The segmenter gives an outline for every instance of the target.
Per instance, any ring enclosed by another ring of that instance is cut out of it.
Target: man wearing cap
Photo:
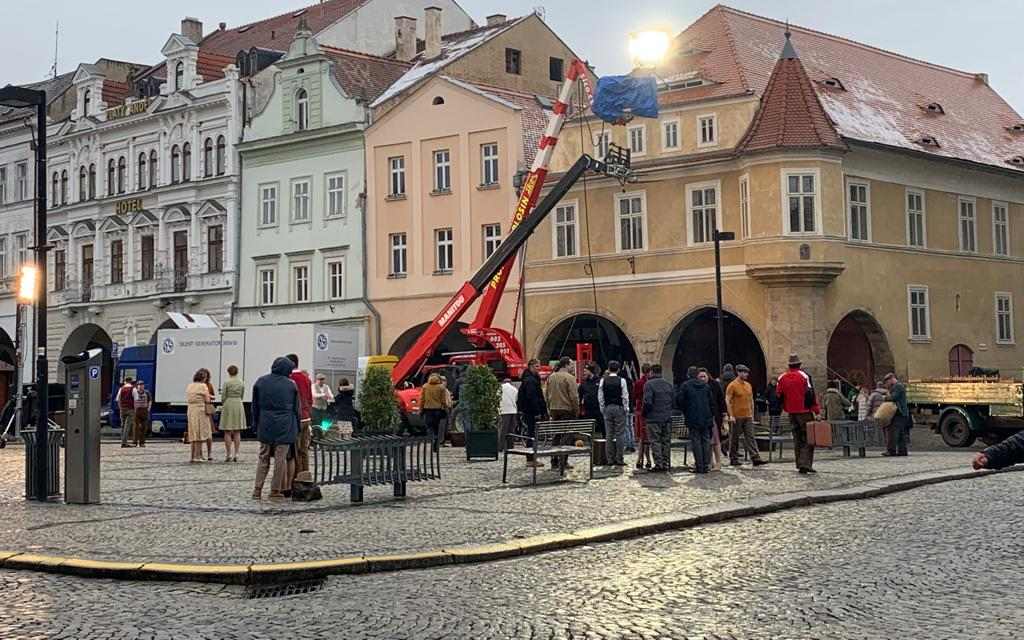
[[[801,369],[801,360],[797,354],[790,354],[787,372],[780,377],[777,387],[777,394],[781,397],[783,409],[790,416],[796,459],[796,466],[800,474],[816,473],[813,467],[814,446],[807,441],[807,424],[811,422],[819,411],[818,403],[810,376]]]
[[[737,377],[729,383],[726,389],[726,401],[729,415],[733,422],[729,437],[729,454],[731,466],[740,466],[739,455],[739,446],[741,440],[754,466],[759,466],[766,463],[760,458],[754,435],[753,416],[753,395],[752,388],[748,380],[750,371],[747,366],[741,364],[735,367]]]
[[[905,385],[900,382],[895,374],[890,372],[885,376],[883,383],[888,392],[890,400],[897,405],[897,412],[894,416],[890,427],[891,437],[888,441],[887,456],[908,456],[909,429],[912,425],[907,399]]]
[[[312,400],[311,417],[312,425],[316,427],[322,427],[323,422],[329,417],[329,411],[330,407],[334,402],[334,395],[330,385],[326,383],[326,374],[320,373],[316,375],[316,381],[311,390]]]

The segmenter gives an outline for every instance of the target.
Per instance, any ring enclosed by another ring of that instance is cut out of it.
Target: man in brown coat
[[[545,397],[549,415],[552,420],[572,420],[577,418],[579,414],[579,404],[578,385],[573,369],[573,363],[569,357],[564,357],[560,360],[554,373],[549,376],[546,385]],[[567,463],[567,457],[552,458],[552,467],[557,469],[560,464],[564,464],[567,469],[573,467]],[[558,444],[563,444],[562,440],[572,437],[568,436],[559,440]]]

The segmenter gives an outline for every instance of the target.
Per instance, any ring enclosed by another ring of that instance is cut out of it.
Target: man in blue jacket
[[[695,474],[705,474],[710,471],[711,457],[711,435],[714,421],[712,393],[708,383],[708,373],[702,372],[691,378],[688,369],[688,379],[679,389],[676,395],[676,408],[682,411],[688,430],[695,461]]]
[[[275,500],[285,498],[285,491],[290,490],[290,479],[287,468],[290,449],[295,444],[301,419],[299,394],[296,384],[289,378],[295,366],[288,358],[280,357],[274,360],[270,373],[260,377],[254,385],[252,396],[252,417],[260,444],[259,456],[253,498],[260,500],[264,483],[270,467],[270,459],[275,459],[270,498]]]

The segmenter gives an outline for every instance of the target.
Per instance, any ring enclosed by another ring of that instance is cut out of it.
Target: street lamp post
[[[718,375],[721,376],[724,368],[724,324],[722,294],[720,241],[730,241],[735,239],[735,233],[718,231],[716,219],[713,233],[715,266],[717,335]]]
[[[48,365],[46,349],[47,335],[47,308],[46,285],[47,273],[45,237],[46,231],[47,200],[46,177],[46,157],[47,153],[46,92],[9,85],[0,89],[0,105],[18,108],[35,107],[36,111],[35,153],[36,203],[34,233],[34,254],[36,266],[36,281],[34,291],[36,343],[35,347],[37,400],[35,449],[25,454],[34,456],[33,500],[45,501],[49,498],[48,483],[49,472],[48,439]]]

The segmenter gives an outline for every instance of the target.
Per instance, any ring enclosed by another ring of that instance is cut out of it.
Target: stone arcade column
[[[826,325],[825,290],[844,269],[843,262],[818,262],[814,263],[792,263],[757,265],[748,266],[747,274],[766,288],[767,365],[769,374],[785,370],[790,353],[796,353],[801,357],[806,371],[811,375],[818,390],[823,392],[827,383],[827,358],[828,330]]]

